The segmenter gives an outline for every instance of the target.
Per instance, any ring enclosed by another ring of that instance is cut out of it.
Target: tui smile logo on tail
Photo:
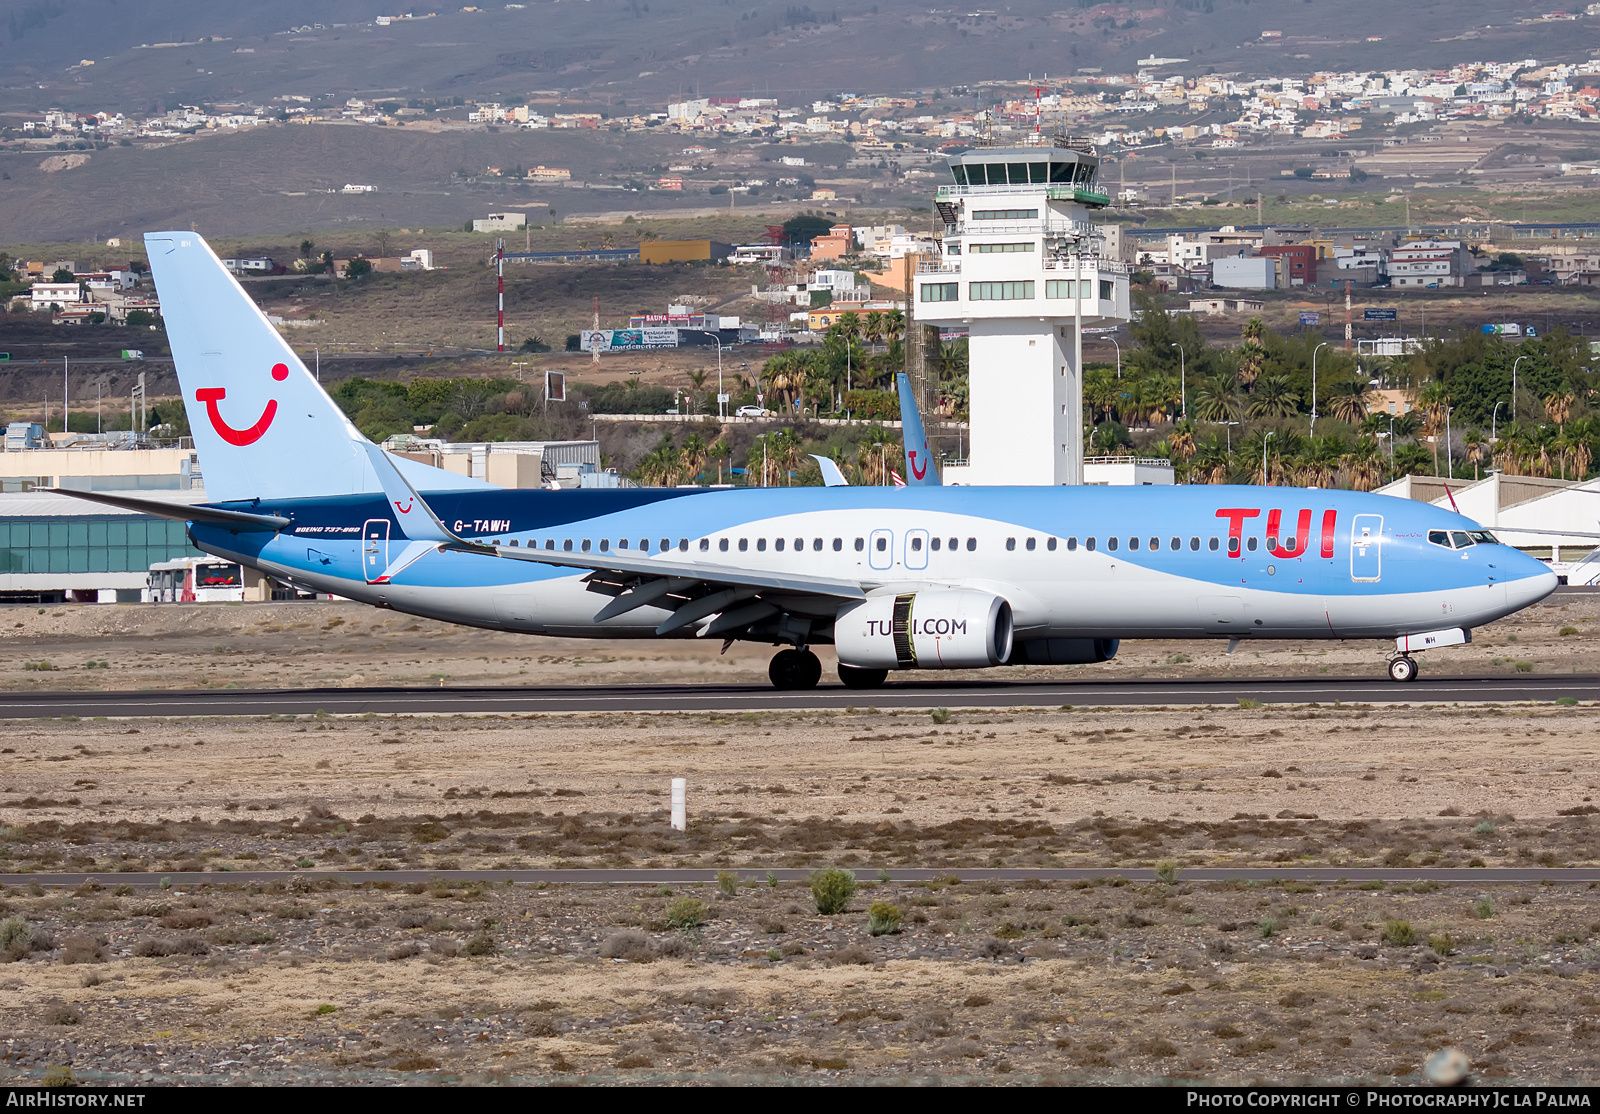
[[[265,434],[275,417],[278,405],[277,400],[270,398],[257,422],[246,428],[241,429],[230,426],[222,417],[217,403],[226,397],[226,388],[219,387],[197,389],[195,396],[197,401],[205,403],[208,417],[214,430],[228,443],[237,447],[252,445]],[[271,370],[272,379],[282,382],[288,377],[289,370],[285,363],[276,363]]]
[[[908,460],[911,472],[917,480],[921,480],[926,477],[928,465],[925,460],[919,470],[917,463],[917,450],[910,450],[908,453]]]

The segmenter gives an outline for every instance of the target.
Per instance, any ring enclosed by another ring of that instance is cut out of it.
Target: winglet
[[[826,456],[819,454],[809,454],[818,464],[824,483],[825,487],[837,487],[850,486],[836,462]]]
[[[448,530],[380,446],[367,442],[363,446],[389,503],[394,509],[397,522],[407,538],[419,541],[468,544]]]
[[[896,379],[901,411],[902,433],[906,464],[906,484],[913,486],[941,486],[941,481],[937,468],[933,463],[929,445],[910,384],[908,376],[903,372],[897,374]]]

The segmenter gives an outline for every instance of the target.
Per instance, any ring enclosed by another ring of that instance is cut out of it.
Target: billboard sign
[[[1299,322],[1301,326],[1315,326],[1320,325],[1320,312],[1314,311],[1302,311],[1299,315]]]
[[[678,330],[674,328],[639,328],[641,329],[585,330],[580,335],[580,351],[602,351],[635,350],[678,347]]]
[[[1398,321],[1398,310],[1394,308],[1366,308],[1364,312],[1364,321]]]
[[[546,370],[545,378],[546,401],[566,402],[565,373]]]

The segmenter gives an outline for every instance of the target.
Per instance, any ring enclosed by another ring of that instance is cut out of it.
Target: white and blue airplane
[[[352,425],[201,237],[177,230],[145,237],[210,502],[181,507],[128,495],[64,493],[187,522],[195,546],[288,582],[392,610],[483,628],[570,637],[700,637],[778,645],[768,673],[778,689],[808,689],[820,681],[821,663],[809,646],[834,644],[841,682],[856,689],[880,685],[891,671],[1092,663],[1111,659],[1123,638],[1222,639],[1393,639],[1389,676],[1407,682],[1418,674],[1414,651],[1469,642],[1472,629],[1540,601],[1558,584],[1554,573],[1462,516],[1427,504],[1364,493],[1277,487],[941,487],[909,391],[902,385],[907,487],[852,487],[825,470],[832,486],[773,489],[506,490],[388,454]]]

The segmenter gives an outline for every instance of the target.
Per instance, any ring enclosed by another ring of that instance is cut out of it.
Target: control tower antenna
[[[598,335],[601,327],[600,322],[600,301],[597,295],[593,298],[593,338],[591,342],[592,362],[597,367],[600,362],[600,345]]]
[[[504,257],[503,238],[497,240],[496,260],[497,274],[497,351],[503,353],[505,349],[504,324],[504,306],[503,261]]]

